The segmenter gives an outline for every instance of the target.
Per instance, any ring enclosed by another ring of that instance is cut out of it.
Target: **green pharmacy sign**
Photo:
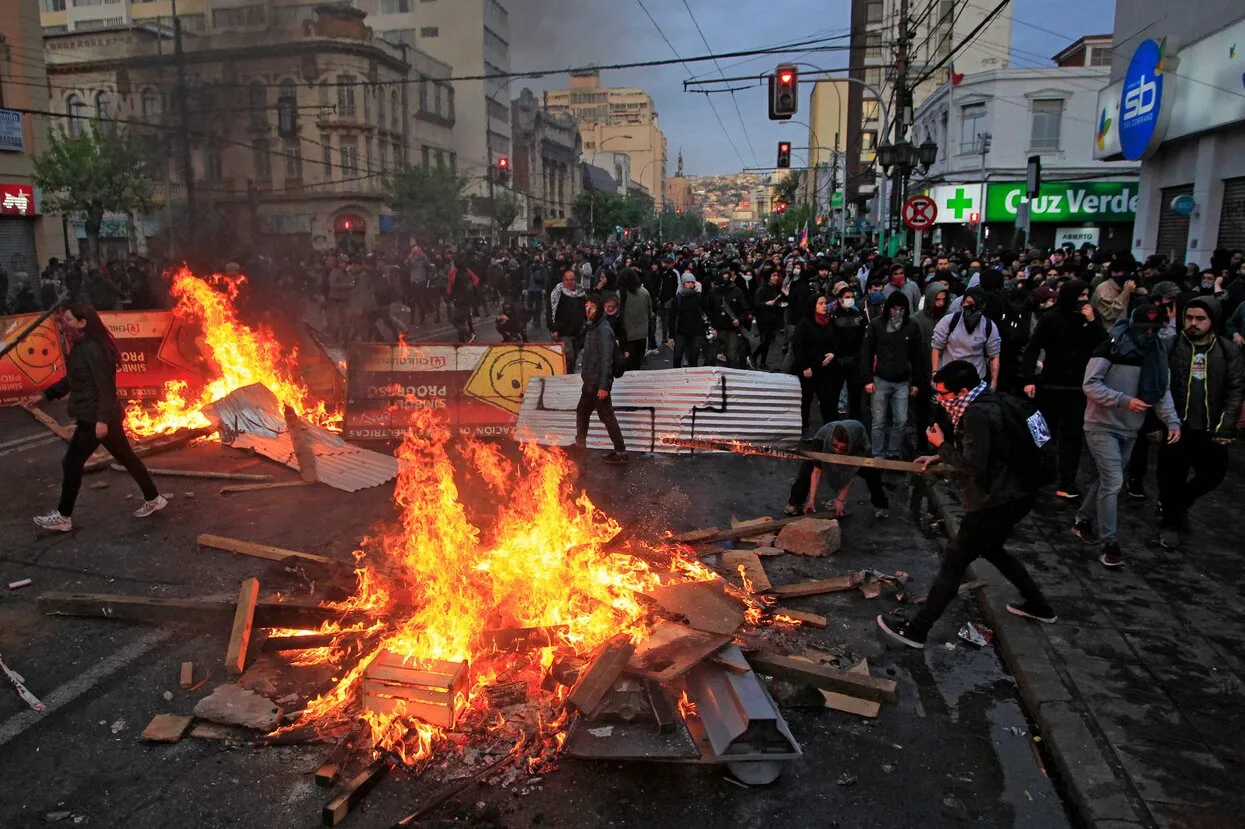
[[[1136,183],[1094,181],[1090,182],[1046,182],[1041,186],[1039,196],[1030,202],[1030,221],[1037,222],[1129,222],[1135,220],[1139,188]],[[1026,190],[1025,182],[990,184],[987,191],[986,219],[990,222],[1014,221]]]

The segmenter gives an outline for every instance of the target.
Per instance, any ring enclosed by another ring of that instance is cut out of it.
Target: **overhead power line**
[[[740,109],[736,94],[732,90],[731,98],[747,143],[755,163],[759,164],[759,159],[753,145]],[[712,53],[712,48],[709,43],[687,0],[683,0],[683,4],[689,15],[706,49]],[[715,58],[714,63],[721,77],[725,77],[720,62]]]

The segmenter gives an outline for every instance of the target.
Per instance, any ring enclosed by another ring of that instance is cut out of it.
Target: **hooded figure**
[[[833,490],[837,490],[837,498],[826,507],[842,517],[852,485],[857,477],[864,478],[868,485],[877,520],[888,517],[888,501],[879,470],[862,466],[858,467],[807,461],[801,465],[791,489],[786,514],[791,515],[815,511],[816,496],[823,477]],[[869,437],[862,423],[856,420],[843,420],[826,423],[817,431],[813,439],[825,453],[861,457],[867,457],[869,453]]]
[[[931,337],[935,326],[940,319],[946,315],[951,298],[950,291],[947,285],[941,281],[933,281],[926,287],[921,308],[911,315],[911,319],[917,326],[920,332],[925,364],[929,365],[929,354]],[[941,304],[938,302],[941,295]]]
[[[925,385],[926,362],[919,328],[910,318],[907,295],[896,290],[885,301],[882,314],[868,325],[861,353],[862,373],[866,379],[865,391],[871,393],[872,421],[872,451],[874,457],[899,457],[907,424],[910,395]]]
[[[965,360],[977,369],[979,376],[989,378],[991,387],[997,387],[999,377],[1000,357],[1002,345],[999,328],[992,320],[984,316],[985,292],[978,287],[965,292],[960,310],[942,318],[937,324],[931,338],[931,371],[935,371],[946,363],[956,360]]]

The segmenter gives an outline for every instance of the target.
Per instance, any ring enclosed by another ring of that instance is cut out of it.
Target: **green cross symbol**
[[[947,200],[946,205],[948,209],[954,212],[954,218],[958,220],[963,218],[964,212],[972,209],[974,202],[973,198],[968,197],[964,188],[957,188],[955,196]]]

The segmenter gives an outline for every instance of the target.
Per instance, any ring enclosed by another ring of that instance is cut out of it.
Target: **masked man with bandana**
[[[1131,298],[1137,287],[1137,282],[1129,273],[1128,263],[1118,257],[1110,263],[1109,276],[1096,287],[1093,294],[1093,303],[1105,327],[1109,330],[1121,319],[1128,320]]]
[[[948,363],[934,376],[933,387],[936,399],[952,423],[952,436],[947,440],[937,423],[927,430],[928,441],[937,448],[937,455],[917,458],[927,466],[938,460],[952,468],[965,512],[955,538],[950,541],[925,603],[910,621],[880,614],[876,620],[882,633],[892,641],[917,649],[923,648],[933,625],[955,597],[968,566],[979,557],[989,561],[1021,592],[1023,603],[1006,605],[1010,613],[1050,624],[1057,620],[1055,613],[1023,564],[1003,548],[1013,528],[1032,510],[1036,491],[1017,474],[1018,457],[1013,456],[1005,417],[997,395],[988,389],[973,364],[959,360]]]
[[[996,390],[999,378],[1002,343],[999,327],[983,313],[985,294],[981,289],[975,288],[965,294],[959,311],[945,316],[936,324],[931,339],[931,372],[937,372],[945,362],[963,360],[969,362],[977,369],[979,376],[988,377],[991,389]]]
[[[1099,562],[1110,568],[1123,566],[1124,562],[1117,535],[1118,499],[1124,483],[1124,468],[1147,412],[1152,409],[1167,429],[1167,443],[1175,443],[1181,438],[1181,423],[1173,403],[1167,352],[1158,334],[1163,322],[1159,309],[1148,303],[1137,307],[1128,319],[1118,321],[1111,330],[1112,339],[1097,348],[1087,366],[1082,386],[1088,400],[1084,421],[1085,438],[1096,467],[1094,478],[1076,517],[1072,532],[1089,544],[1103,541]]]

